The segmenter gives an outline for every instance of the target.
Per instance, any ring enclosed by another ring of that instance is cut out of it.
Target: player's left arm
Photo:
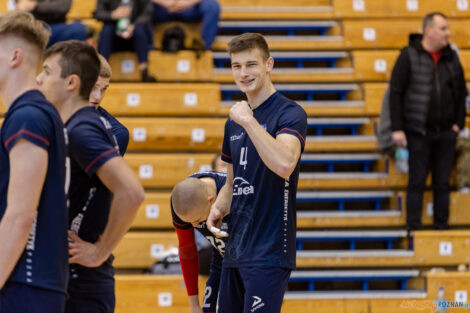
[[[144,190],[135,174],[126,162],[122,157],[114,157],[102,165],[96,172],[101,181],[113,194],[113,198],[111,206],[107,225],[100,239],[94,244],[83,241],[76,235],[69,231],[72,241],[69,245],[70,263],[75,263],[90,267],[96,267],[102,264],[106,260],[130,227],[140,205],[144,199]]]
[[[302,146],[300,139],[292,134],[288,133],[280,133],[274,138],[263,128],[253,116],[253,112],[246,101],[240,101],[235,104],[230,111],[230,118],[240,125],[246,130],[248,135],[253,143],[260,157],[269,169],[278,175],[284,178],[288,178],[294,170],[300,157]]]
[[[7,198],[7,207],[4,215],[0,223],[0,238],[4,238],[0,242],[0,288],[1,290],[18,260],[25,247],[36,213],[48,166],[48,151],[24,139],[20,139],[9,152],[10,164],[10,173]]]

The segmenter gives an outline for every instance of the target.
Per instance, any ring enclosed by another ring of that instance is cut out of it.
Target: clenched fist
[[[252,110],[246,101],[240,101],[235,103],[230,110],[229,117],[238,124],[242,126],[248,122],[253,118],[253,112]]]

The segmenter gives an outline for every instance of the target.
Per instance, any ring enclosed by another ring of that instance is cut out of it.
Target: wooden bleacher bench
[[[224,133],[225,118],[120,118],[121,122],[129,129],[130,135],[129,151],[205,151],[216,152],[220,151]],[[374,122],[367,118],[312,118],[308,120],[308,129],[316,129],[316,136],[307,136],[305,150],[309,152],[324,151],[372,151],[376,149],[376,139],[374,133]],[[347,133],[351,127],[351,134],[322,136],[320,132],[326,129],[337,129],[346,128]]]
[[[172,188],[177,182],[198,171],[210,170],[212,161],[216,154],[199,153],[195,154],[173,154],[169,153],[149,154],[151,153],[144,154],[126,153],[125,159],[138,176],[144,187],[153,188]]]
[[[169,116],[226,115],[228,111],[219,105],[221,97],[218,84],[196,83],[159,83],[155,84],[141,83],[112,83],[106,93],[103,105],[111,114],[118,116]]]
[[[93,11],[95,10],[96,6],[97,0],[85,0],[87,1],[79,0],[73,0],[72,2],[72,6],[67,16],[68,19],[87,19],[92,18]]]
[[[351,49],[370,49],[374,48],[387,49],[400,49],[408,45],[408,35],[412,33],[421,33],[421,19],[404,19],[399,18],[385,21],[381,19],[359,20],[343,20],[344,34],[344,47]],[[459,20],[450,20],[451,40],[461,49],[469,48],[469,35],[468,30],[470,23],[466,20]]]
[[[196,83],[159,83],[155,84],[139,83],[123,83],[113,82],[108,89],[103,105],[109,112],[117,116],[217,116],[228,116],[229,108],[237,101],[233,100],[220,101],[225,92],[225,88],[232,85],[223,85],[221,93],[218,84]],[[383,95],[388,84],[384,83],[368,83],[349,87],[336,84],[326,85],[321,90],[321,85],[316,84],[308,85],[312,92],[311,97],[315,97],[313,92],[326,92],[325,88],[328,87],[341,93],[345,100],[322,100],[308,101],[300,100],[296,101],[306,110],[308,116],[379,116]],[[285,84],[276,85],[283,94],[295,93],[295,89],[288,90],[289,85]],[[233,93],[240,93],[237,87],[233,86]],[[297,85],[300,90],[308,86]],[[0,115],[4,108],[0,107]]]
[[[173,229],[173,225],[172,221],[170,201],[171,196],[171,192],[147,192],[145,195],[145,200],[141,205],[136,216],[132,225],[132,229]]]
[[[422,18],[428,13],[438,10],[451,17],[470,17],[470,8],[468,0],[457,1],[423,0],[397,0],[393,1],[383,0],[333,0],[334,14],[337,18],[395,18],[399,17],[416,18]]]
[[[130,131],[129,151],[212,151],[214,152],[221,151],[226,119],[222,118],[120,118],[120,120]]]
[[[177,53],[168,53],[152,50],[149,54],[149,74],[154,75],[158,81],[208,81],[212,80],[212,76],[211,72],[212,66],[212,57],[210,51],[204,52],[198,57],[196,52],[187,50],[180,51]],[[136,54],[132,52],[116,52],[111,54],[109,62],[113,70],[112,81],[131,81],[140,82],[140,73]]]
[[[178,242],[176,234],[174,231],[163,232],[130,232],[125,235],[113,252],[115,257],[114,266],[118,268],[135,269],[137,268],[144,269],[149,267],[164,256],[165,252],[172,248],[178,248]]]
[[[115,276],[116,282],[116,313],[150,313],[157,312],[166,313],[189,312],[189,304],[186,289],[182,275],[140,275],[118,274]],[[199,281],[200,299],[200,303],[202,303],[202,296],[204,295],[205,281],[206,277],[200,277]]]
[[[305,203],[309,203],[309,209],[297,209],[297,227],[301,229],[330,227],[335,228],[348,227],[352,228],[367,227],[404,227],[406,214],[405,199],[405,192],[394,192],[389,190],[379,191],[374,190],[370,191],[308,191],[298,190],[297,195],[297,201],[298,207]],[[170,191],[162,191],[160,192],[147,192],[144,202],[140,208],[132,226],[133,229],[173,229],[170,207]],[[467,205],[470,201],[470,194],[465,194],[453,191],[450,195],[449,222],[450,226],[470,226],[470,216]],[[428,208],[432,200],[431,192],[427,190],[424,194],[422,217],[423,225],[432,226],[433,221]],[[337,210],[320,210],[314,207],[318,203],[327,203],[332,202],[337,206]],[[366,203],[371,203],[370,209],[358,209]]]

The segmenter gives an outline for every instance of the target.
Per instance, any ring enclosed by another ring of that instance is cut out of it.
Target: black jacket
[[[432,57],[421,45],[422,36],[414,36],[409,46],[402,49],[393,70],[390,85],[390,113],[393,131],[403,130],[409,132],[423,134],[450,130],[453,124],[457,124],[461,130],[465,122],[465,103],[467,92],[462,68],[457,53],[448,45],[442,50],[442,54],[436,66]]]
[[[72,0],[38,0],[36,8],[31,12],[36,18],[41,20],[49,24],[65,23],[66,19],[66,15],[71,8]]]
[[[142,24],[150,22],[152,18],[152,11],[153,13],[152,2],[149,0],[133,0],[132,3],[131,24]],[[115,10],[121,4],[121,0],[98,0],[96,8],[93,14],[94,18],[105,23],[111,23],[116,22],[111,19],[111,12]]]

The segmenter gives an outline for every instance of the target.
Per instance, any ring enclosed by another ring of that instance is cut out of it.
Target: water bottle
[[[118,31],[123,32],[125,32],[128,28],[130,24],[130,16],[128,17],[118,19],[116,26]],[[122,0],[120,6],[131,7],[132,3],[131,4],[131,0]]]
[[[435,313],[443,313],[447,311],[446,299],[445,298],[444,287],[442,286],[440,286],[436,297],[435,303],[436,305],[434,306],[438,308],[438,311],[435,311]]]
[[[407,173],[409,169],[408,161],[409,157],[409,153],[407,149],[405,148],[399,148],[395,150],[396,171],[399,173]]]

